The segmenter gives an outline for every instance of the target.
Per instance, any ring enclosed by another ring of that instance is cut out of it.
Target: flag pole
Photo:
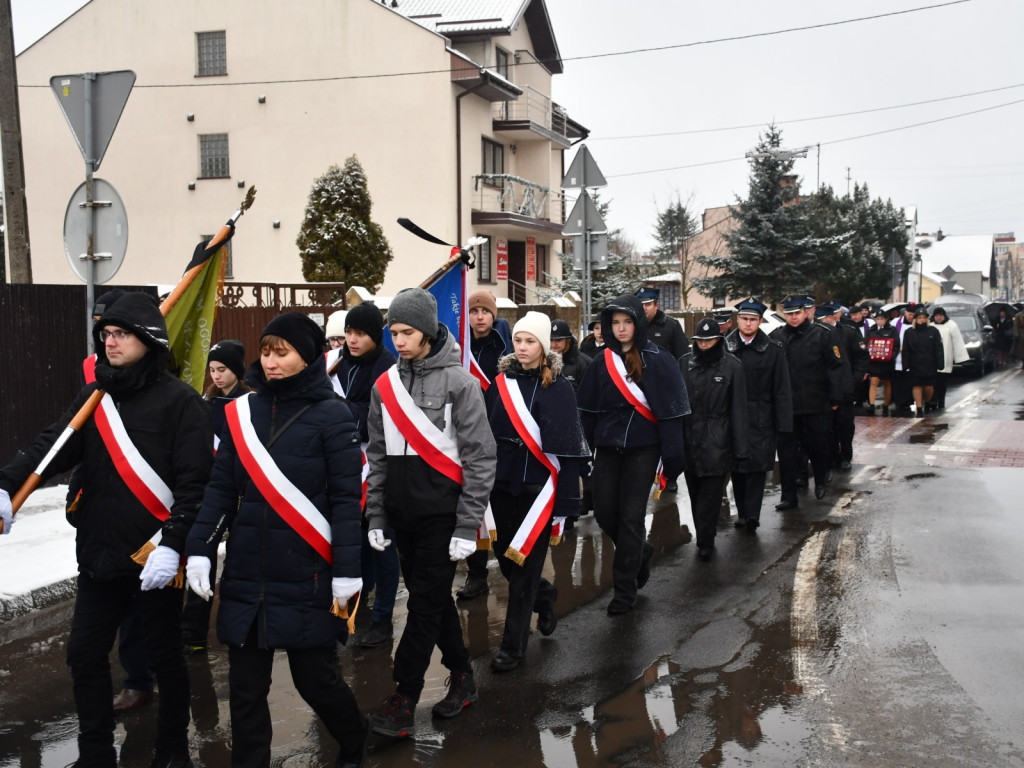
[[[42,474],[75,432],[81,428],[98,406],[105,392],[98,388],[90,396],[75,415],[33,472],[24,482],[11,500],[12,514],[16,514],[32,492],[39,486]],[[235,223],[251,206],[255,196],[256,188],[251,186],[238,210],[221,228],[207,246],[206,250],[217,247],[226,241],[233,232]],[[160,306],[161,315],[166,316],[202,269],[204,262],[188,270],[171,293]],[[0,520],[0,533],[3,533],[4,525]]]

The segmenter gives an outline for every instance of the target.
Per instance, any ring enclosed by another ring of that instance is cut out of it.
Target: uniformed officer
[[[655,288],[647,286],[638,290],[635,295],[639,298],[642,304],[648,324],[647,339],[670,353],[675,360],[689,352],[689,342],[680,322],[674,318],[666,315],[659,307],[660,290]]]
[[[712,317],[719,325],[720,330],[723,336],[728,335],[735,327],[735,319],[737,315],[737,307],[725,307],[712,310]]]
[[[562,361],[561,375],[569,381],[574,391],[578,390],[580,382],[587,368],[592,361],[591,357],[581,352],[567,322],[561,319],[554,319],[551,324],[550,351],[561,355]]]
[[[858,390],[867,380],[868,353],[865,342],[858,329],[851,324],[841,321],[842,308],[838,301],[825,305],[826,312],[832,312],[821,319],[834,328],[838,336],[844,364],[844,389],[842,403],[834,412],[833,424],[835,453],[833,464],[846,471],[851,468],[853,444],[855,429],[855,409]]]
[[[800,444],[804,445],[812,465],[815,483],[815,497],[820,500],[825,496],[830,457],[826,434],[830,412],[838,408],[843,394],[841,346],[832,343],[832,338],[827,329],[810,321],[805,314],[805,296],[787,295],[782,302],[786,325],[773,331],[770,337],[782,343],[786,351],[794,408],[794,432],[780,434],[778,446],[782,491],[782,500],[775,508],[781,510],[795,509],[799,505],[796,489]]]
[[[767,472],[773,470],[779,433],[791,433],[793,429],[793,408],[789,372],[782,343],[768,337],[760,327],[767,307],[757,297],[750,297],[737,304],[737,327],[725,337],[726,349],[740,360],[744,370],[746,385],[749,459],[735,461],[730,474],[738,513],[735,525],[754,532],[758,528]]]

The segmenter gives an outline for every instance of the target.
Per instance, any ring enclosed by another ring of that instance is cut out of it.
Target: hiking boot
[[[474,681],[472,672],[463,672],[452,670],[447,681],[448,691],[445,697],[432,707],[432,715],[448,719],[458,716],[464,708],[477,701],[479,697]]]
[[[386,699],[381,711],[370,716],[370,727],[374,733],[395,738],[407,737],[414,724],[414,715],[415,703],[408,697],[396,691]]]
[[[382,645],[393,637],[393,627],[391,621],[373,621],[370,628],[363,634],[358,643],[360,647],[367,648],[372,648]]]
[[[465,584],[456,592],[456,596],[461,599],[471,599],[481,595],[485,595],[489,593],[489,588],[486,577],[474,577],[472,576],[467,578]]]

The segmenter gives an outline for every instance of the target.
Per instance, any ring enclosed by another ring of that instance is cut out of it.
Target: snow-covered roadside
[[[18,513],[11,534],[0,536],[0,622],[8,621],[31,610],[42,608],[74,595],[77,572],[75,549],[75,530],[67,523],[64,512],[67,485],[61,485],[36,490]]]

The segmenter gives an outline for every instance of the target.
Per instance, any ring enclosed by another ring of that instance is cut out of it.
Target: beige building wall
[[[421,242],[396,224],[397,217],[406,216],[434,234],[452,242],[471,233],[472,177],[481,169],[481,136],[490,135],[492,104],[471,94],[462,98],[462,178],[456,179],[456,97],[465,91],[451,82],[448,41],[374,0],[304,0],[300,4],[267,0],[179,0],[174,3],[141,3],[136,0],[94,0],[18,57],[18,66],[34,281],[42,283],[76,282],[63,250],[62,229],[67,200],[84,178],[84,162],[48,83],[51,75],[133,69],[138,79],[97,175],[116,187],[127,209],[130,231],[126,261],[110,284],[175,283],[201,235],[212,234],[237,207],[249,184],[258,188],[255,204],[242,219],[233,242],[234,278],[248,282],[302,282],[301,264],[295,242],[313,179],[355,153],[365,169],[373,202],[373,219],[381,224],[395,254],[380,293],[389,294],[420,281],[448,257],[447,249]],[[562,156],[545,140],[543,150],[506,153],[506,172],[522,171],[557,189]],[[196,32],[226,30],[228,76],[196,77]],[[229,134],[230,179],[199,179],[199,134]],[[523,23],[507,44],[512,51],[530,43]],[[550,77],[530,76],[550,93]],[[561,245],[545,233],[545,243]],[[463,208],[456,207],[460,185]]]

